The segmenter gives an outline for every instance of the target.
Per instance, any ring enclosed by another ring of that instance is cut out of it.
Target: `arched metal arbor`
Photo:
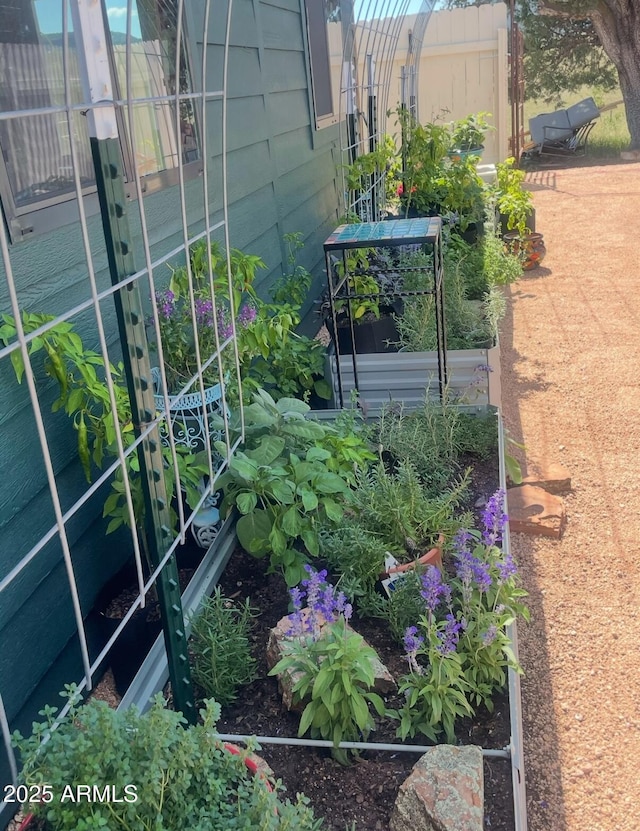
[[[389,109],[404,108],[418,118],[418,95],[420,60],[425,31],[436,0],[423,0],[416,14],[409,11],[416,6],[409,0],[362,0],[353,5],[353,21],[343,33],[343,45],[340,100],[342,164],[346,167],[362,154],[373,152],[385,141]],[[343,178],[345,213],[354,212],[363,220],[379,219],[386,171],[379,170],[371,176],[370,186],[355,193],[349,192]],[[402,66],[397,59],[397,52],[403,38],[406,38],[406,61]],[[391,90],[399,79],[400,100],[391,100]]]

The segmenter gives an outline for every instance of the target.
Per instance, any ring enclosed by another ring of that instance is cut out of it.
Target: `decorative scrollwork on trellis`
[[[213,416],[223,416],[224,410],[221,384],[205,388],[204,407],[201,392],[185,394],[177,400],[172,401],[170,396],[170,417],[161,425],[160,432],[163,444],[169,445],[168,422],[170,421],[174,440],[176,444],[184,446],[195,452],[204,450],[208,438],[211,444],[223,440],[223,432],[213,426],[214,422]],[[155,393],[154,397],[157,411],[165,413],[165,400],[163,395],[159,394],[160,384],[160,373],[157,367],[152,369]],[[207,415],[208,424],[205,424],[205,411]]]

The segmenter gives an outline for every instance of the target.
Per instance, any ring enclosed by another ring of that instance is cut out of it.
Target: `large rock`
[[[273,668],[283,655],[283,644],[288,640],[287,633],[291,628],[292,624],[289,616],[284,616],[270,632],[266,653],[266,658],[269,669]],[[292,688],[298,677],[297,673],[286,672],[278,675],[278,682],[283,701],[287,709],[301,712],[304,708],[304,704],[293,705],[293,697]],[[374,663],[374,673],[375,677],[374,690],[382,695],[390,693],[396,689],[395,680],[381,660],[377,659]],[[352,628],[348,626],[349,630],[353,632]],[[308,611],[304,609],[303,615]]]
[[[559,497],[549,493],[541,488],[530,485],[523,485],[509,490],[507,496],[510,531],[534,535],[540,535],[560,539],[566,522],[566,512],[563,500]]]
[[[390,831],[483,831],[484,795],[483,761],[481,748],[476,746],[457,747],[441,744],[429,750],[416,763],[410,775],[400,787],[390,821]]]
[[[522,485],[529,485],[541,488],[549,493],[559,495],[569,493],[572,486],[570,473],[564,466],[556,462],[544,463],[527,461],[527,475],[523,476]]]

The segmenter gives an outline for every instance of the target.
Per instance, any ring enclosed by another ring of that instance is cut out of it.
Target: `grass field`
[[[587,154],[591,156],[606,157],[618,157],[621,151],[628,148],[630,139],[625,116],[624,106],[620,103],[615,108],[602,113],[591,133],[588,141]],[[589,96],[593,97],[599,108],[622,100],[621,90],[617,89],[605,93],[597,89],[586,87],[574,93],[565,93],[556,101],[550,103],[543,100],[529,100],[525,102],[525,123],[528,127],[528,119],[533,116],[542,113],[569,106]]]

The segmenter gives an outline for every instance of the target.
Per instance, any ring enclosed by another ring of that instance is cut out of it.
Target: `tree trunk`
[[[627,123],[631,138],[630,150],[640,150],[640,2],[636,0],[604,0],[592,14],[593,25],[602,43],[604,49],[616,67],[618,73],[622,95],[624,100]]]

